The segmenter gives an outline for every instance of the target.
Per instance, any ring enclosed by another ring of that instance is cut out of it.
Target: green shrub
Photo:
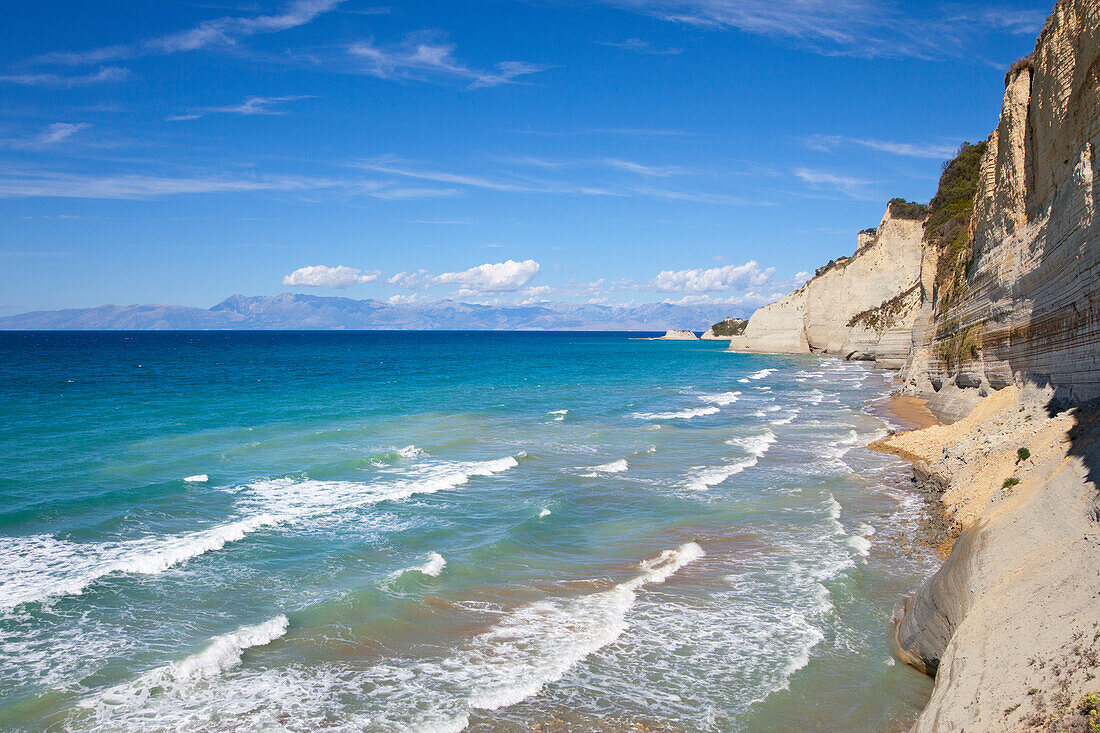
[[[922,221],[929,213],[929,206],[921,203],[908,201],[902,198],[894,198],[889,201],[888,206],[892,216],[895,218]]]
[[[1017,463],[1020,463],[1029,459],[1031,455],[1029,449],[1025,447],[1022,447],[1017,450]]]
[[[973,145],[964,141],[953,160],[945,162],[936,195],[929,204],[928,217],[925,221],[925,237],[938,253],[936,282],[938,297],[938,309],[942,310],[962,298],[966,275],[973,256],[969,228],[977,191],[981,159],[987,147],[986,141]]]
[[[745,332],[748,324],[747,320],[736,318],[727,318],[722,321],[711,326],[713,333],[718,336],[729,337],[741,335]]]
[[[870,227],[861,231],[860,234],[864,234],[874,236],[877,234],[877,227]]]
[[[1020,483],[1020,478],[1012,477],[1005,480],[1001,488],[1008,489],[1014,487]]]

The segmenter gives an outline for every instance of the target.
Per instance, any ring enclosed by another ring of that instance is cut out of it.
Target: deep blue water
[[[897,599],[920,583],[933,563],[898,550],[919,509],[903,485],[901,463],[861,448],[887,427],[864,406],[889,394],[889,379],[860,365],[829,359],[730,354],[721,342],[659,342],[619,333],[294,332],[0,334],[0,730],[531,730],[633,730],[690,731],[881,730],[902,725],[924,701],[929,683],[891,658],[885,630]]]

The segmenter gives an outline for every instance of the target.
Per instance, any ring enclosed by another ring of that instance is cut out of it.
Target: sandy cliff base
[[[907,604],[896,629],[900,657],[936,675],[936,684],[929,704],[914,727],[916,732],[948,731],[1089,730],[1083,696],[1100,690],[1100,504],[1094,479],[1100,468],[1100,445],[1096,411],[1080,408],[1060,413],[1049,408],[1051,393],[1039,389],[1010,387],[989,396],[960,422],[889,436],[876,447],[914,460],[917,477],[938,489],[946,515],[962,530],[946,563]]]

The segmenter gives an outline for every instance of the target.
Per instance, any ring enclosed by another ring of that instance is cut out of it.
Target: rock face
[[[693,332],[689,330],[668,330],[663,336],[659,337],[659,340],[669,340],[692,341],[699,340],[699,337]]]
[[[922,273],[924,295],[920,325],[914,332],[913,353],[902,374],[911,392],[931,397],[930,407],[949,419],[956,418],[949,405],[959,402],[958,388],[987,394],[1008,384],[1030,382],[1054,386],[1056,401],[1073,402],[1100,397],[1100,219],[1097,211],[1100,201],[1100,3],[1096,0],[1060,0],[1040,37],[1032,58],[1009,71],[999,125],[990,137],[982,160],[974,211],[970,226],[972,260],[959,295],[948,303],[927,281],[935,279],[934,262],[926,261]],[[952,344],[966,338],[977,347],[958,359]]]
[[[845,358],[875,361],[880,366],[898,368],[909,355],[913,323],[920,308],[919,281],[921,270],[923,228],[922,221],[897,217],[889,206],[874,234],[860,233],[855,254],[833,263],[796,291],[777,302],[759,309],[752,315],[744,335],[732,338],[730,350],[737,351],[800,354],[827,353]]]
[[[1012,386],[991,394],[962,422],[888,437],[880,446],[917,461],[917,474],[941,489],[945,513],[963,529],[943,567],[906,604],[895,637],[901,658],[923,670],[937,673],[931,700],[913,730],[917,733],[948,731],[1090,730],[1074,726],[1078,700],[1098,687],[1091,677],[1100,671],[1100,529],[1097,491],[1089,476],[1100,461],[1100,429],[1094,417],[1076,410],[1050,414],[1053,388],[1029,385],[1022,389]],[[1054,715],[1060,726],[1046,728]]]

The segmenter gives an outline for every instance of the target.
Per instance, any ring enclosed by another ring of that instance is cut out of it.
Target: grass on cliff
[[[895,325],[897,319],[902,313],[906,299],[920,287],[916,284],[909,289],[874,308],[868,309],[854,315],[847,324],[849,328],[862,325],[880,332]]]
[[[958,301],[965,291],[966,275],[973,258],[970,224],[977,193],[981,159],[987,147],[986,141],[973,145],[963,142],[954,159],[945,163],[938,190],[929,205],[928,217],[925,222],[925,237],[938,253],[936,282],[937,308],[941,310]]]

